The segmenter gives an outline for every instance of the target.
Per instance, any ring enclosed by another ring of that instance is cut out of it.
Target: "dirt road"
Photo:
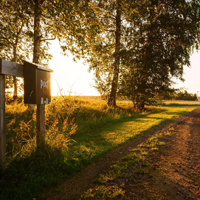
[[[69,180],[65,180],[62,184],[52,190],[48,191],[44,194],[42,199],[69,199],[71,200],[89,189],[102,185],[108,188],[113,188],[120,187],[124,195],[118,195],[113,199],[144,200],[150,199],[155,200],[161,199],[168,200],[175,200],[192,199],[196,200],[200,199],[200,109],[197,109],[192,112],[170,123],[163,125],[144,134],[123,146],[111,152],[95,162],[79,173],[73,178]],[[110,169],[110,165],[115,161],[122,165],[124,161],[120,160],[125,156],[134,153],[134,155],[139,154],[143,157],[142,163],[134,164],[126,167],[122,174],[110,181],[103,183],[98,183],[94,182],[99,176],[99,174],[106,174],[106,171]],[[90,196],[80,198],[83,199],[110,199],[105,193],[103,196],[94,194]],[[156,143],[153,147],[149,144],[155,139]],[[156,135],[159,135],[154,139],[148,139]]]
[[[164,145],[158,147],[158,150],[154,151],[148,151],[148,155],[145,156],[145,162],[149,162],[149,166],[145,169],[149,173],[137,174],[134,169],[131,177],[125,180],[125,184],[123,188],[124,192],[124,196],[115,199],[132,199],[136,200],[147,199],[158,200],[156,199],[174,200],[193,199],[197,200],[200,199],[200,109],[196,109],[190,117],[185,117],[178,123],[173,125],[170,129],[170,135],[163,137],[159,139]],[[134,182],[137,180],[137,183]]]

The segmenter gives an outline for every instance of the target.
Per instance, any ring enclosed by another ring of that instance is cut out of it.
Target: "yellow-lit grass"
[[[108,186],[100,185],[102,186],[97,186],[93,189],[91,189],[85,192],[83,196],[82,195],[81,199],[87,199],[96,198],[104,200],[107,199],[113,199],[119,196],[124,196],[124,192],[125,193],[122,188],[122,186],[112,185],[113,186]]]

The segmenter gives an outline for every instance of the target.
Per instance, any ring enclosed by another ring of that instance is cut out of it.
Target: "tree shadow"
[[[72,175],[70,167],[65,163],[65,157],[63,153],[59,149],[53,148],[47,145],[45,147],[32,153],[24,158],[17,158],[8,165],[5,170],[1,169],[0,178],[0,199],[9,200],[33,199],[35,197],[45,188],[51,185],[57,184],[60,180],[68,175]]]

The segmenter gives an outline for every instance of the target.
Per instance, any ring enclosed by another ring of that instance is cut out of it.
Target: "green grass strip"
[[[200,105],[200,104],[194,104],[190,103],[192,104],[182,103],[162,103],[158,105],[161,106],[179,106],[177,107],[185,106],[189,106],[187,107],[191,106],[194,106],[199,107]]]

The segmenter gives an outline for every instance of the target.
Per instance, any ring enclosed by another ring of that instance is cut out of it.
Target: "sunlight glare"
[[[88,96],[99,96],[99,93],[91,86],[94,85],[93,74],[88,72],[88,66],[82,64],[82,61],[74,62],[72,56],[69,52],[69,56],[66,56],[62,55],[60,45],[59,47],[59,43],[56,39],[55,41],[53,41],[49,51],[49,53],[53,55],[53,57],[51,61],[50,59],[49,66],[53,71],[51,75],[51,86],[52,96],[56,96],[61,94],[64,95]]]

